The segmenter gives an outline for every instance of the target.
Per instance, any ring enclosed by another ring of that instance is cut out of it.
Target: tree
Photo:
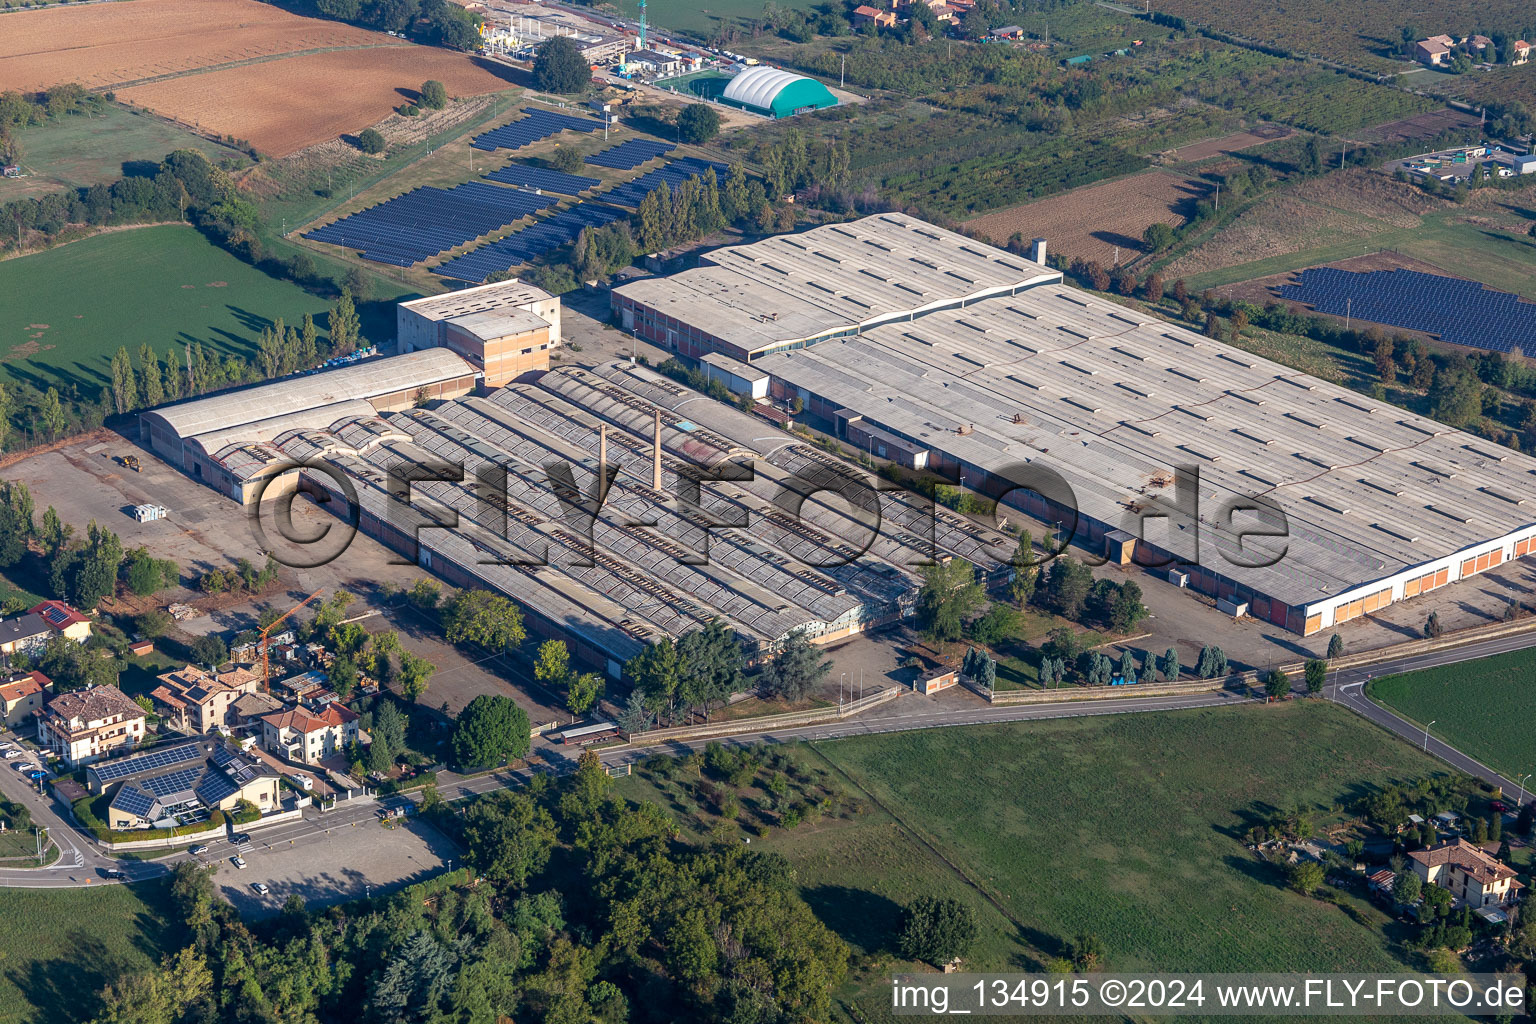
[[[1020,534],[1018,545],[1010,561],[1013,574],[1009,584],[1009,597],[1021,608],[1029,602],[1034,595],[1039,579],[1039,567],[1035,557],[1031,533],[1024,529]]]
[[[631,693],[626,703],[617,716],[617,723],[624,734],[638,734],[649,730],[654,717],[652,712],[646,705],[644,694],[637,689]]]
[[[520,609],[504,596],[479,588],[460,591],[449,603],[443,617],[446,638],[452,643],[472,643],[494,651],[508,650],[520,644],[526,636]]]
[[[116,410],[120,415],[133,411],[138,405],[137,385],[133,371],[130,357],[126,347],[120,346],[113,356],[111,363],[111,384]]]
[[[570,675],[570,665],[569,652],[565,643],[558,639],[550,639],[541,644],[534,668],[535,679],[549,689],[565,690]]]
[[[712,702],[726,702],[741,686],[742,653],[738,637],[722,620],[714,619],[703,629],[685,634],[676,644],[677,664],[677,696],[686,707],[701,707],[707,719]]]
[[[1037,599],[1046,608],[1068,619],[1077,620],[1082,617],[1085,603],[1094,581],[1091,570],[1085,565],[1064,555],[1053,560]]]
[[[906,907],[897,946],[902,956],[911,960],[922,960],[940,967],[968,953],[976,938],[978,929],[974,912],[969,906],[951,897],[920,896]]]
[[[0,484],[0,567],[9,567],[18,564],[27,555],[29,542],[36,532],[33,516],[34,503],[29,490],[23,482],[5,482]]]
[[[406,718],[391,699],[381,699],[375,707],[369,732],[372,742],[369,748],[369,769],[380,775],[387,774],[393,767],[398,756],[406,750]]]
[[[1396,872],[1392,894],[1395,902],[1400,905],[1412,905],[1418,901],[1422,892],[1422,881],[1413,870],[1401,869]]]
[[[1304,675],[1307,692],[1313,694],[1320,692],[1326,683],[1327,662],[1321,659],[1314,659],[1306,660],[1304,667]]]
[[[702,103],[696,103],[686,106],[679,115],[677,123],[679,140],[686,143],[699,144],[709,142],[718,135],[721,121],[719,114],[712,106]]]
[[[567,707],[574,716],[580,716],[590,709],[601,694],[604,687],[603,677],[597,673],[589,673],[576,675],[570,678],[567,695]]]
[[[141,546],[128,553],[123,563],[122,574],[130,590],[136,595],[146,596],[179,583],[180,567],[172,560],[153,559],[146,548]]]
[[[1264,685],[1267,696],[1271,699],[1279,699],[1289,694],[1292,686],[1289,676],[1282,670],[1275,668],[1268,671],[1264,677]]]
[[[498,767],[524,755],[530,747],[530,726],[527,714],[510,699],[499,695],[482,694],[474,698],[460,715],[451,736],[451,751],[456,765],[462,769],[474,769]]]
[[[75,552],[75,556],[70,562],[67,587],[69,600],[79,608],[92,609],[104,598],[114,591],[123,554],[121,541],[115,533],[100,526],[93,520],[88,525],[86,544]]]
[[[1208,679],[1226,675],[1227,669],[1227,657],[1220,647],[1208,644],[1203,646],[1198,659],[1196,672],[1200,679]]]
[[[833,665],[830,660],[823,660],[821,652],[809,642],[802,630],[794,630],[783,642],[771,661],[761,670],[761,686],[771,696],[790,702],[796,702],[804,699],[814,692]]]
[[[151,609],[136,617],[134,621],[134,628],[139,635],[147,639],[154,639],[164,636],[169,630],[174,621],[168,612],[158,609]]]
[[[1107,958],[1107,951],[1102,941],[1094,934],[1080,934],[1067,945],[1068,956],[1073,966],[1080,971],[1087,972],[1097,971],[1103,967]]]
[[[983,591],[975,579],[975,570],[970,562],[957,558],[945,563],[923,566],[917,571],[924,582],[917,599],[918,618],[923,630],[936,641],[950,641],[960,638],[965,621],[984,599]]]
[[[1143,241],[1149,252],[1160,253],[1172,246],[1177,237],[1175,230],[1167,223],[1158,222],[1150,225],[1144,230]]]
[[[973,621],[971,628],[971,637],[978,643],[992,647],[1012,637],[1018,629],[1020,613],[1009,604],[995,603],[990,606],[985,614]]]
[[[352,293],[349,288],[344,287],[335,306],[330,311],[328,323],[329,340],[334,354],[341,355],[349,353],[357,347],[360,341],[360,321],[356,311]]]
[[[1160,302],[1164,294],[1164,283],[1160,274],[1154,272],[1150,274],[1144,283],[1144,291],[1147,301],[1154,303]]]
[[[543,41],[536,50],[532,73],[534,87],[542,91],[570,95],[587,89],[591,75],[590,67],[574,40],[567,36],[554,36]]]
[[[420,105],[433,109],[442,109],[448,103],[448,96],[444,84],[437,80],[426,80],[420,88]]]
[[[1287,884],[1294,891],[1303,895],[1310,895],[1322,885],[1326,872],[1321,864],[1311,860],[1299,860],[1296,864],[1292,865],[1287,872]]]
[[[435,667],[431,662],[408,651],[403,651],[400,656],[399,680],[402,694],[413,703],[419,701],[427,690],[431,676],[435,671]]]
[[[228,651],[223,639],[214,634],[205,634],[195,638],[189,645],[188,650],[194,662],[211,669],[223,663],[228,658]]]
[[[670,639],[665,637],[646,648],[626,662],[625,671],[633,679],[636,689],[643,694],[647,706],[655,713],[666,712],[670,721],[678,697],[679,681],[679,660],[676,647]]]
[[[555,169],[573,175],[583,169],[584,159],[578,149],[568,145],[561,145],[555,151],[550,160]]]
[[[1174,647],[1168,647],[1159,663],[1159,670],[1163,678],[1169,682],[1177,682],[1180,674],[1180,664],[1178,652]]]
[[[1424,637],[1432,639],[1437,638],[1443,634],[1444,630],[1439,618],[1438,612],[1435,611],[1430,613],[1423,628]]]
[[[463,834],[471,863],[491,880],[517,888],[525,887],[530,878],[545,867],[558,838],[554,822],[550,815],[526,793],[501,789],[493,791],[470,805],[464,815]]]
[[[369,126],[358,133],[357,140],[358,148],[363,152],[370,155],[382,154],[386,148],[386,141],[381,133]]]
[[[1345,646],[1340,635],[1336,633],[1331,636],[1327,649],[1326,656],[1330,662],[1344,653]]]
[[[406,594],[407,600],[414,606],[425,611],[435,610],[441,599],[441,588],[434,580],[423,578],[415,581],[410,590]]]

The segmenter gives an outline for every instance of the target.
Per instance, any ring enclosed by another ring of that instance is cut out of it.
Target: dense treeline
[[[305,15],[358,24],[385,31],[400,33],[417,41],[464,51],[474,51],[479,48],[481,15],[444,0],[269,0],[275,4]]]
[[[395,895],[310,913],[294,894],[277,917],[248,925],[216,895],[208,871],[190,863],[178,866],[171,886],[176,914],[189,943],[149,974],[126,978],[102,992],[98,1022],[188,1024],[194,1021],[494,1024],[499,1021],[600,1024],[709,1020],[732,1024],[773,1024],[826,1019],[832,990],[845,975],[849,948],[818,921],[797,893],[790,866],[778,854],[758,852],[731,839],[696,847],[679,843],[675,824],[653,804],[630,807],[611,794],[612,781],[590,751],[573,776],[557,786],[541,775],[525,791],[494,791],[453,815],[430,791],[422,811],[463,841],[475,879],[463,870]]]

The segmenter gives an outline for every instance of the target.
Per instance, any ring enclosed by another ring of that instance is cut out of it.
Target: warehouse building
[[[1222,607],[1309,635],[1536,551],[1535,459],[1086,293],[1001,250],[893,214],[713,253],[714,265],[670,278],[623,287],[613,301],[635,330],[687,356],[722,350],[771,375],[771,397],[802,403],[806,417],[862,448],[886,435],[926,452],[931,467],[969,487],[1005,499],[1099,555],[1112,543],[1140,565],[1177,568],[1190,587],[1223,601]],[[881,290],[906,286],[925,304],[902,313]],[[848,312],[850,299],[868,314],[860,323]]]
[[[770,352],[802,348],[824,340],[851,337],[882,324],[908,322],[935,312],[1061,280],[1061,273],[1044,267],[1044,243],[1037,240],[1029,260],[900,214],[881,214],[842,224],[827,225],[750,244],[722,248],[700,256],[700,266],[668,277],[644,278],[612,290],[611,305],[624,329],[695,360],[715,351],[748,363]]]
[[[836,106],[838,101],[822,83],[807,77],[767,66],[749,67],[732,78],[719,97],[723,103],[768,117],[782,118],[806,111]]]
[[[624,661],[661,636],[677,637],[720,618],[735,631],[749,655],[769,651],[795,630],[823,643],[896,621],[911,613],[919,583],[913,568],[938,551],[997,569],[1014,542],[943,511],[935,521],[923,501],[901,492],[876,496],[849,466],[731,406],[716,403],[642,366],[612,364],[598,372],[567,366],[483,395],[468,396],[425,409],[346,417],[324,430],[298,429],[273,442],[288,461],[335,468],[303,470],[306,489],[329,494],[328,507],[342,514],[348,499],[342,476],[356,493],[361,530],[454,585],[487,587],[513,596],[524,609],[532,645],[549,636],[565,640],[576,659],[617,677]],[[399,462],[462,462],[464,480],[416,483],[409,507],[388,493],[389,470]],[[752,478],[690,487],[704,468],[751,461]],[[612,467],[617,476],[600,504],[594,498],[600,466]],[[490,498],[476,481],[506,473]],[[811,494],[813,480],[847,495]],[[569,478],[548,467],[571,466]]]
[[[401,303],[397,307],[397,341],[400,354],[431,348],[447,348],[478,369],[486,387],[499,387],[523,373],[549,367],[550,352],[560,344],[560,300],[542,290],[515,280],[475,287]]]
[[[140,442],[171,464],[243,504],[290,491],[298,484],[297,474],[269,443],[275,436],[298,428],[327,426],[340,418],[408,408],[423,401],[456,397],[474,389],[481,371],[449,348],[430,348],[391,357],[372,359],[339,368],[305,374],[156,409],[140,414]]]

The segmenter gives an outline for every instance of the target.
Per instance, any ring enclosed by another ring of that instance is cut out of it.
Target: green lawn
[[[1536,770],[1536,738],[1526,726],[1536,712],[1536,651],[1526,650],[1494,656],[1466,663],[1376,679],[1367,685],[1367,695],[1421,725],[1433,722],[1433,734],[1511,779]]]
[[[142,173],[146,164],[158,164],[168,153],[185,147],[200,150],[216,163],[232,157],[250,163],[243,153],[196,136],[149,114],[137,114],[116,106],[108,106],[98,117],[68,116],[22,130],[18,136],[24,150],[21,165],[29,177],[0,180],[0,204],[25,195],[36,195],[66,187],[81,187],[114,181],[128,173]]]
[[[739,26],[742,22],[763,17],[763,4],[754,0],[652,0],[646,7],[647,20],[653,31],[672,30],[710,36],[723,27]],[[638,20],[639,14],[636,0],[617,0],[614,6],[625,19]],[[811,0],[787,0],[777,6],[782,8],[807,9],[813,6]],[[745,39],[741,45],[747,46]]]
[[[96,992],[122,974],[146,970],[185,938],[166,924],[171,913],[168,881],[56,890],[0,889],[0,919],[7,923],[0,931],[0,1024],[55,1024],[88,1020],[96,1011]]]
[[[190,226],[164,225],[105,233],[32,255],[0,262],[0,361],[11,376],[40,386],[78,387],[85,397],[109,381],[110,358],[120,344],[133,353],[147,341],[161,354],[195,340],[216,350],[252,357],[258,332],[277,316],[296,324],[305,311],[319,315],[329,304],[292,284],[272,278],[210,244]]]

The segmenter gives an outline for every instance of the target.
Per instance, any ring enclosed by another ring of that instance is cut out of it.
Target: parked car
[[[247,865],[247,863],[243,857],[238,854],[231,858],[231,860],[236,869],[244,869]]]
[[[257,894],[265,896],[270,894],[270,888],[265,882],[255,882],[252,887]]]
[[[11,760],[20,758],[25,756],[23,752],[17,749],[11,748],[4,751],[4,759]]]
[[[34,781],[47,778],[49,774],[46,770],[39,769],[27,773],[27,778]]]
[[[29,771],[33,771],[38,769],[37,764],[27,763],[20,763],[13,766],[17,772],[25,773]]]
[[[208,852],[208,846],[201,844],[190,846],[188,853],[194,856],[199,856]]]

